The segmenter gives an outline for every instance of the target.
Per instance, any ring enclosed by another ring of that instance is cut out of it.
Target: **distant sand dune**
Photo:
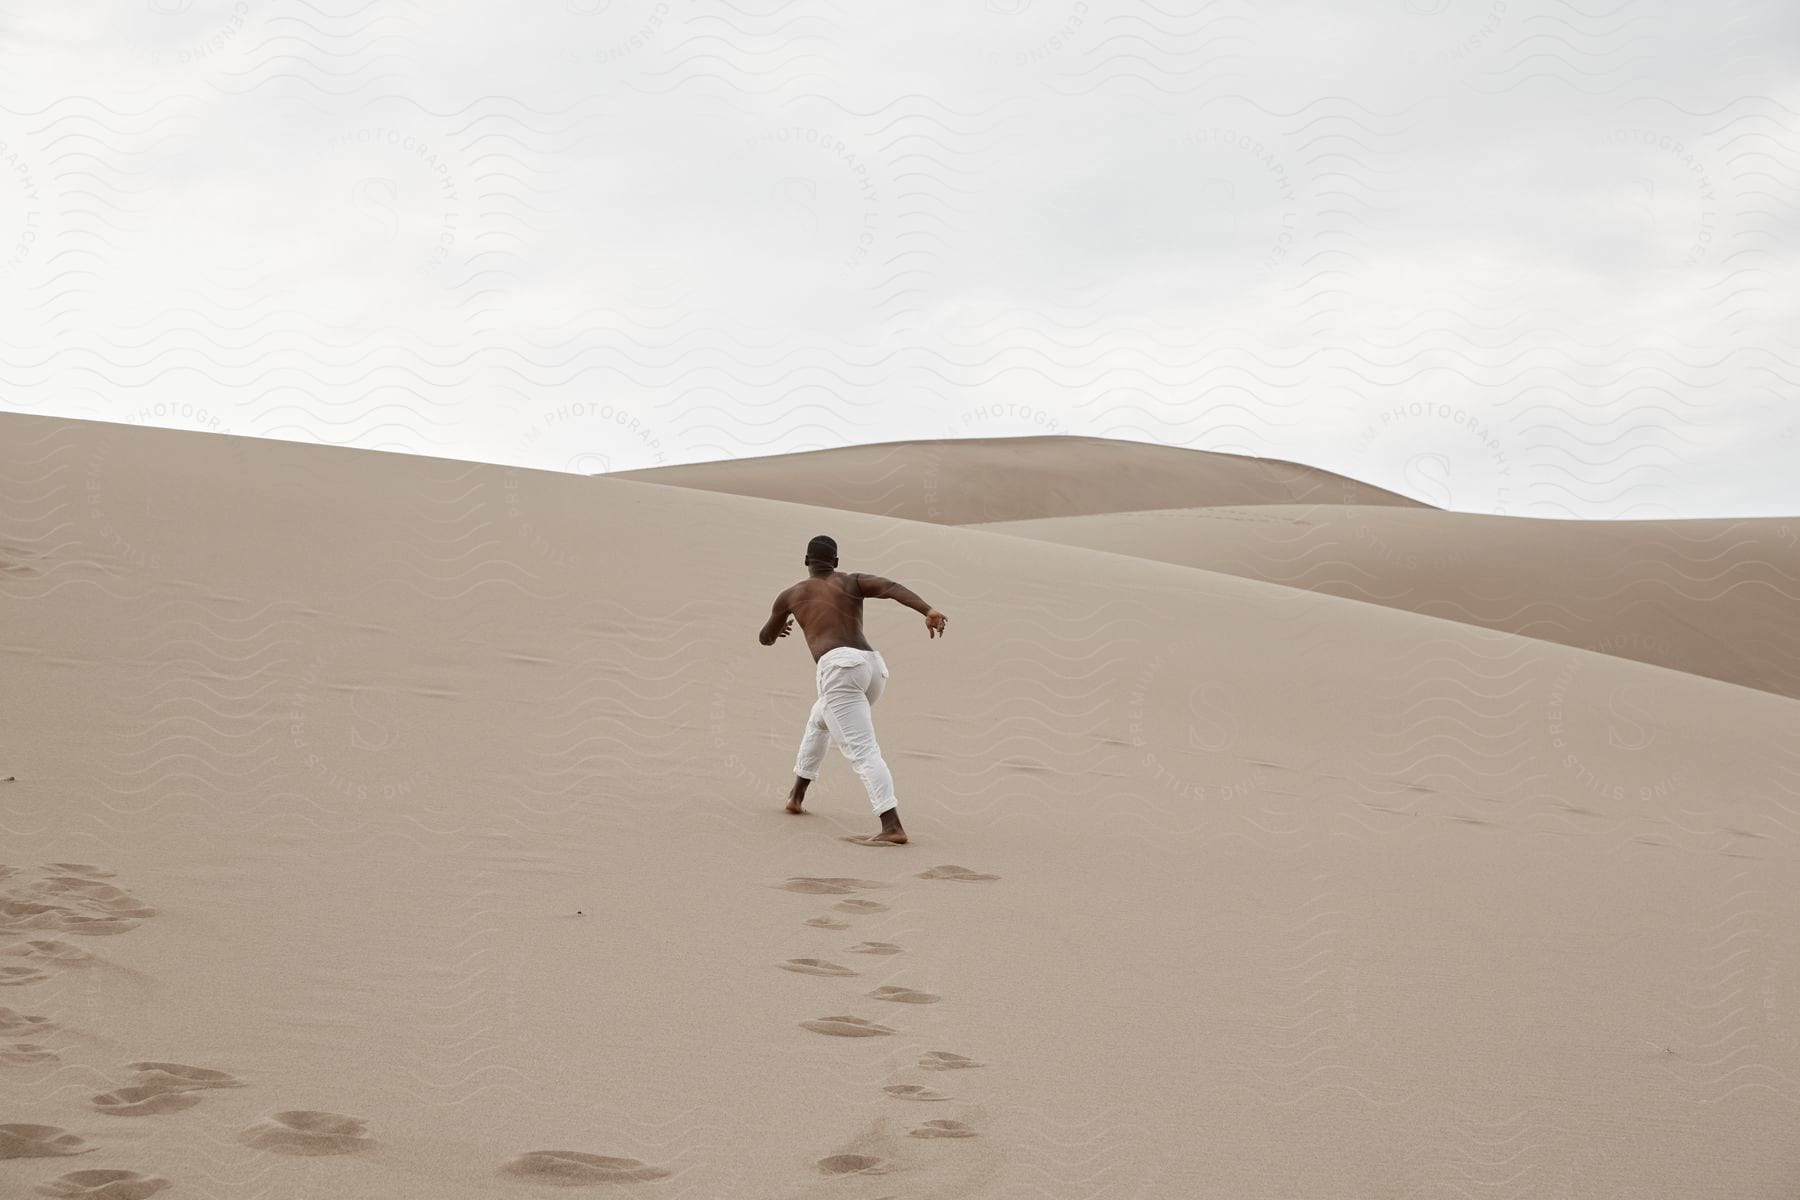
[[[1540,520],[1388,507],[1310,505],[1173,509],[1009,522],[982,529],[1216,571],[1414,611],[1716,678],[1790,697],[1800,693],[1800,518],[1669,521],[1586,521]]]
[[[1102,438],[1058,436],[899,442],[612,473],[605,478],[648,482],[945,524],[964,524],[1179,506],[1313,503],[1430,507],[1397,494],[1318,469],[1294,463]]]

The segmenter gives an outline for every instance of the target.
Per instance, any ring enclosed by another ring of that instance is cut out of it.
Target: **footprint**
[[[0,967],[0,986],[19,986],[36,982],[49,978],[48,973],[34,967],[6,965]]]
[[[94,880],[65,875],[51,877],[41,882],[35,890],[40,894],[68,900],[100,913],[102,917],[131,923],[157,915],[157,911],[122,889]],[[101,919],[100,917],[84,917],[79,919],[89,921]]]
[[[823,879],[797,878],[790,879],[781,886],[784,890],[807,894],[847,894],[855,889],[833,884]]]
[[[18,1042],[0,1046],[0,1065],[11,1066],[58,1060],[59,1056],[56,1051],[33,1043]]]
[[[855,946],[849,948],[848,952],[855,953],[886,956],[902,953],[902,948],[896,944],[876,941],[864,941]]]
[[[820,916],[807,920],[804,924],[815,927],[834,929],[849,929],[849,923],[829,916]]]
[[[93,1169],[69,1173],[39,1185],[38,1192],[45,1196],[83,1200],[142,1200],[170,1186],[170,1181],[163,1177],[141,1174],[135,1171],[112,1169]]]
[[[68,875],[53,875],[41,882],[37,887],[37,891],[54,895],[69,895],[93,907],[102,909],[115,915],[148,917],[156,914],[156,910],[152,909],[124,890],[97,880]]]
[[[90,1103],[101,1112],[121,1116],[137,1116],[160,1115],[190,1108],[200,1103],[202,1097],[189,1091],[171,1090],[156,1086],[127,1086],[91,1097]]]
[[[895,1033],[893,1029],[852,1016],[842,1015],[821,1018],[801,1023],[801,1027],[825,1035],[843,1037],[866,1037],[883,1036]]]
[[[933,994],[899,986],[883,986],[868,994],[873,998],[893,1002],[913,1004],[930,1004],[938,1002],[940,998]]]
[[[937,1102],[951,1099],[946,1095],[921,1085],[903,1084],[884,1087],[883,1092],[904,1100]]]
[[[649,1181],[669,1177],[670,1171],[647,1165],[636,1159],[602,1156],[567,1150],[540,1150],[523,1154],[503,1168],[504,1173],[537,1183],[572,1186]]]
[[[365,1134],[365,1120],[328,1112],[305,1110],[289,1110],[276,1113],[243,1131],[239,1140],[249,1145],[277,1153],[308,1156],[349,1154],[371,1147],[376,1143]]]
[[[61,966],[85,966],[97,961],[94,956],[68,943],[53,939],[40,939],[9,946],[0,951],[0,955],[37,960]]]
[[[137,1073],[136,1086],[185,1091],[246,1086],[242,1081],[222,1071],[195,1067],[171,1062],[150,1061],[127,1064],[127,1068]]]
[[[818,1160],[817,1167],[822,1174],[833,1176],[860,1173],[877,1173],[876,1169],[881,1166],[882,1160],[872,1156],[852,1154],[837,1154]]]
[[[55,1022],[46,1017],[21,1013],[10,1008],[0,1007],[0,1035],[23,1033],[41,1034],[57,1028]]]
[[[48,905],[13,899],[0,899],[0,929],[9,932],[23,932],[29,930],[57,930],[63,910]]]
[[[200,1103],[202,1097],[196,1093],[211,1089],[243,1086],[242,1082],[225,1072],[170,1062],[148,1061],[127,1064],[137,1075],[133,1084],[93,1096],[90,1101],[95,1108],[112,1115],[131,1116],[156,1115],[184,1110]]]
[[[822,959],[812,958],[790,959],[780,965],[786,970],[813,975],[837,977],[856,976],[858,972]]]
[[[85,936],[101,936],[129,932],[137,927],[138,921],[121,917],[99,917],[65,912],[60,915],[54,928],[56,932],[70,933]]]
[[[942,865],[920,873],[916,877],[924,879],[941,879],[966,882],[982,882],[999,880],[1000,876],[975,872],[967,868],[955,865]]]
[[[41,890],[52,892],[79,892],[90,902],[114,908],[136,909],[143,906],[125,890],[97,879],[69,873],[50,874],[38,885]]]
[[[81,1138],[58,1127],[30,1124],[0,1124],[0,1160],[18,1158],[68,1156],[85,1153],[94,1149]]]
[[[920,1068],[930,1070],[966,1069],[979,1067],[985,1064],[954,1053],[939,1051],[932,1051],[922,1055],[918,1063]]]
[[[137,922],[156,913],[131,894],[91,876],[68,872],[63,865],[54,864],[39,869],[47,877],[9,883],[6,895],[0,895],[0,931],[17,932],[75,933],[94,935],[123,933],[136,927]],[[0,875],[1,880],[22,874],[16,870]],[[81,864],[68,864],[94,871],[100,870]]]
[[[840,911],[856,913],[873,913],[889,911],[887,906],[874,901],[858,899],[839,901],[833,908]]]
[[[970,1138],[978,1135],[975,1131],[962,1123],[954,1120],[933,1120],[925,1123],[920,1127],[910,1131],[910,1136],[918,1138]]]
[[[781,886],[786,890],[807,894],[847,894],[854,891],[879,888],[887,885],[880,882],[849,878],[825,877],[793,877]]]

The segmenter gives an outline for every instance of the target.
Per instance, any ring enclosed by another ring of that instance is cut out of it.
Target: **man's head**
[[[834,539],[826,535],[817,535],[810,540],[806,550],[805,563],[810,571],[821,573],[835,569],[838,561],[837,545]]]

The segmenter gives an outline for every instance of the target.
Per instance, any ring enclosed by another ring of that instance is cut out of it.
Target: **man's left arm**
[[[777,638],[787,636],[791,630],[789,594],[785,589],[774,601],[770,618],[759,633],[759,642],[765,646],[772,645]]]

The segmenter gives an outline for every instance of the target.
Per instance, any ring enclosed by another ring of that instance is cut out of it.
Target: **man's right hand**
[[[925,616],[926,623],[928,630],[928,639],[945,634],[947,619],[944,614],[932,608]]]

